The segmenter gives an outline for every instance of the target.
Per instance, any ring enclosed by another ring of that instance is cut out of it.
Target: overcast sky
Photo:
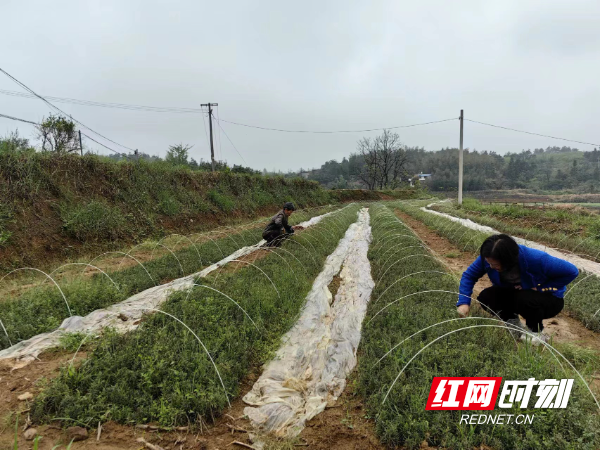
[[[201,103],[218,102],[220,119],[273,128],[321,130],[343,130],[404,125],[457,117],[463,108],[466,118],[541,133],[595,143],[600,142],[600,8],[599,0],[405,1],[228,1],[168,0],[36,1],[0,0],[1,67],[40,94],[103,102],[196,108]],[[60,108],[98,132],[129,147],[164,156],[170,144],[192,144],[191,157],[209,159],[210,153],[201,114],[154,113],[56,103]],[[220,123],[248,164],[252,167],[283,170],[321,166],[325,161],[349,155],[364,134],[287,134]],[[465,123],[465,147],[503,152],[553,145],[575,145],[586,151],[594,148]],[[434,150],[459,144],[459,121],[398,130],[404,144]],[[51,111],[42,101],[0,94],[0,113],[38,122]],[[222,144],[217,143],[217,154],[232,164],[244,163],[221,132]],[[18,128],[27,138],[34,135],[31,126],[0,118],[0,135]],[[0,73],[0,89],[16,91],[22,88]],[[109,152],[90,141],[88,147],[104,154]],[[117,150],[123,149],[97,138]]]

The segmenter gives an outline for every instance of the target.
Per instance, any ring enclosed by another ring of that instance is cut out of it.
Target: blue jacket
[[[519,262],[522,290],[536,288],[541,291],[551,292],[555,297],[563,298],[566,286],[578,276],[579,272],[576,266],[564,260],[552,256],[545,252],[519,245]],[[499,272],[491,268],[489,264],[480,255],[462,275],[459,291],[460,293],[457,306],[465,304],[470,305],[474,286],[477,281],[487,273],[491,282],[495,286],[508,286],[500,281]]]

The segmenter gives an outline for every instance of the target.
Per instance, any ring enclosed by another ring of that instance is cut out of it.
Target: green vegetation
[[[123,423],[156,421],[165,426],[196,424],[201,421],[209,421],[227,405],[227,399],[213,365],[192,333],[168,315],[156,313],[146,317],[138,329],[125,335],[106,333],[88,359],[77,368],[65,369],[35,401],[32,410],[33,421],[47,421],[57,417],[67,417],[93,426],[100,421],[113,420]],[[220,293],[205,287],[197,287],[187,292],[174,293],[162,307],[163,311],[181,320],[198,336],[212,357],[221,376],[229,399],[239,395],[241,382],[250,370],[269,360],[279,345],[281,337],[295,322],[314,279],[320,271],[326,258],[335,248],[349,225],[356,220],[358,205],[347,207],[284,243],[282,248],[293,254],[281,253],[293,269],[271,252],[259,255],[252,263],[268,275],[277,288],[277,292],[256,267],[245,265],[226,269],[197,283],[219,290],[236,301],[240,307]]]
[[[585,152],[569,147],[549,147],[501,155],[494,152],[471,150],[464,150],[464,190],[469,191],[479,191],[487,189],[526,189],[553,191],[562,191],[567,189],[578,192],[600,193],[600,149]],[[427,151],[423,148],[415,147],[403,147],[407,161],[404,168],[403,182],[419,173],[433,174],[425,183],[431,191],[457,191],[458,167],[458,148],[447,148],[437,151]],[[357,152],[339,162],[332,160],[327,162],[318,169],[311,171],[309,178],[316,180],[328,187],[339,188],[366,186],[360,174],[365,171],[365,156]]]
[[[121,248],[125,244],[160,238],[170,232],[186,233],[209,229],[220,223],[230,223],[273,212],[286,201],[293,201],[298,208],[334,203],[337,199],[331,192],[321,189],[317,183],[301,179],[291,179],[227,172],[211,173],[174,165],[164,162],[130,161],[114,162],[109,159],[92,155],[80,156],[67,154],[0,151],[0,269],[8,270],[15,267],[30,266],[40,267],[57,260],[63,260],[80,255]]]
[[[196,238],[197,244],[193,245],[188,241],[182,240],[184,247],[171,253],[166,248],[153,245],[156,257],[139,266],[134,259],[118,254],[122,261],[136,264],[119,271],[119,267],[107,273],[110,278],[100,273],[95,273],[91,276],[78,276],[63,280],[57,280],[62,292],[51,282],[47,280],[38,286],[27,290],[17,298],[0,303],[0,317],[13,344],[38,334],[56,329],[69,314],[65,298],[73,315],[83,316],[97,309],[106,307],[124,300],[130,296],[158,284],[162,284],[175,278],[194,273],[232,253],[247,244],[254,244],[260,241],[264,222],[258,222],[238,231],[234,230],[225,234],[202,235]],[[293,217],[293,224],[327,211],[329,208],[319,208],[308,211],[298,211]],[[4,333],[0,333],[0,349],[8,347],[10,343]],[[76,266],[80,273],[86,267]],[[101,261],[94,261],[95,266]]]
[[[579,320],[588,328],[595,331],[600,331],[600,278],[582,271],[577,279],[573,281],[565,296],[565,309],[574,317]],[[397,202],[394,206],[424,223],[464,251],[471,251],[475,258],[483,241],[488,235],[473,230],[451,220],[422,211],[418,207],[402,202]],[[478,222],[486,224],[486,215],[471,217]],[[462,215],[460,210],[447,211],[454,215]],[[529,237],[539,230],[534,229],[529,231]],[[500,230],[515,234],[508,229],[500,227]],[[584,213],[583,218],[587,217]]]
[[[502,232],[580,254],[591,260],[597,260],[600,253],[600,217],[595,213],[583,208],[530,208],[514,205],[506,206],[497,204],[491,205],[485,205],[474,199],[465,199],[461,208],[455,203],[446,202],[433,205],[432,209],[453,215],[473,220],[480,224],[489,226]]]
[[[396,264],[393,270],[386,270],[393,261],[386,262],[386,253],[392,245],[403,250],[396,256],[396,260],[411,254],[427,254],[424,249],[410,248],[417,242],[412,233],[386,207],[374,205],[371,209],[374,237],[370,252],[373,276],[377,282],[363,327],[363,335],[359,352],[358,380],[360,393],[366,398],[369,413],[375,417],[377,432],[383,443],[391,447],[418,449],[424,440],[431,446],[448,449],[462,449],[486,446],[496,449],[594,449],[600,445],[600,423],[597,406],[586,387],[572,371],[564,372],[551,353],[520,343],[516,346],[506,329],[489,327],[498,323],[486,318],[461,319],[436,326],[443,320],[457,319],[454,306],[458,295],[424,290],[444,290],[457,292],[458,284],[453,277],[419,271],[445,271],[443,266],[432,258],[416,257]],[[481,425],[460,425],[461,411],[425,411],[433,376],[499,376],[511,380],[558,378],[576,378],[567,409],[533,409],[531,403],[528,409],[504,409],[493,413],[520,414],[535,414],[534,424],[503,426]],[[573,364],[586,376],[598,369],[598,361],[560,346],[556,347],[574,359]],[[488,325],[483,328],[459,329],[476,325]],[[413,334],[431,325],[435,326],[409,338]],[[392,389],[392,383],[408,363]],[[384,357],[388,351],[401,342],[400,346]],[[398,235],[392,243],[388,236]],[[383,404],[388,389],[390,395]]]

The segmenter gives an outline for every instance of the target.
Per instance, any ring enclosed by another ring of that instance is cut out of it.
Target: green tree
[[[36,126],[38,133],[38,137],[42,142],[42,151],[51,151],[60,154],[79,152],[80,151],[77,131],[74,122],[64,117],[51,115],[47,119],[43,120],[41,124]]]
[[[188,145],[179,144],[174,146],[170,146],[166,156],[165,161],[173,165],[188,165],[188,158],[189,150],[193,147]]]

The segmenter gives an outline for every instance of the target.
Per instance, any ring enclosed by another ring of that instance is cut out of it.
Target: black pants
[[[265,233],[263,233],[263,237],[267,242],[266,247],[279,247],[283,241],[289,237],[292,233],[284,233],[281,231],[276,230]]]
[[[564,300],[546,292],[542,292],[531,290],[518,290],[511,288],[495,286],[485,289],[479,294],[478,299],[484,309],[492,314],[498,316],[505,321],[516,318],[518,314],[525,318],[528,328],[535,332],[542,331],[543,327],[542,320],[551,318],[557,315],[564,308]]]

